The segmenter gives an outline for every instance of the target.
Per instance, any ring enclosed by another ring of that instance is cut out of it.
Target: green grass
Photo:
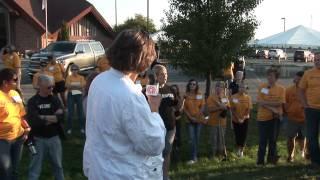
[[[199,160],[196,164],[188,165],[185,163],[190,159],[189,150],[188,135],[186,125],[183,121],[182,126],[182,146],[178,155],[173,156],[170,174],[171,179],[186,180],[222,179],[296,179],[320,179],[320,172],[311,171],[306,168],[307,162],[300,157],[300,152],[296,152],[295,162],[290,164],[286,162],[287,153],[286,148],[286,142],[283,130],[282,128],[278,145],[279,154],[281,157],[278,165],[268,165],[264,167],[257,167],[255,166],[258,143],[258,133],[257,131],[255,117],[253,117],[249,124],[249,128],[247,141],[247,145],[244,158],[238,158],[235,154],[236,149],[233,131],[231,130],[229,124],[226,134],[226,142],[228,154],[228,161],[222,162],[216,158],[210,158],[210,149],[208,128],[203,127],[200,138],[199,153]],[[84,139],[76,129],[74,134],[64,142],[63,140],[63,162],[65,177],[66,180],[78,180],[87,179],[83,176],[82,169],[82,156],[84,141]],[[27,171],[29,160],[29,156],[26,147],[21,164],[21,175],[22,179],[26,179]],[[40,180],[49,180],[53,179],[50,165],[47,160],[43,165],[43,168]]]

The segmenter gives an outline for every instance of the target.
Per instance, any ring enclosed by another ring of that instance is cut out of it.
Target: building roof
[[[304,26],[300,25],[281,33],[276,34],[260,40],[256,42],[256,46],[257,45],[268,47],[284,47],[284,46],[288,47],[290,46],[294,48],[305,47],[303,48],[314,47],[320,47],[320,32]]]
[[[59,32],[63,21],[69,25],[81,19],[85,16],[91,13],[108,33],[113,36],[113,31],[111,27],[105,20],[92,4],[85,0],[48,0],[47,2],[48,10],[47,8],[48,16],[48,32],[52,34]],[[19,11],[28,16],[34,23],[37,26],[42,30],[45,31],[45,12],[42,8],[42,0],[5,0],[19,9]]]

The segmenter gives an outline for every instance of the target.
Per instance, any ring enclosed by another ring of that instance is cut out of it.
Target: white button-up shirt
[[[158,113],[152,113],[148,104],[143,94],[130,78],[122,73],[114,69],[109,70],[97,76],[92,83],[89,91],[87,109],[86,134],[86,139],[83,158],[83,167],[85,175],[91,180],[97,180],[138,179],[162,179],[162,163],[163,161],[162,154],[165,144],[165,128],[162,120]]]

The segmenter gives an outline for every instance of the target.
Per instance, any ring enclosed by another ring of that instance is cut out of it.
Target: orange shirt
[[[320,70],[316,68],[312,68],[312,69],[306,71],[300,82],[299,87],[300,88],[305,90],[305,94],[307,101],[308,105],[312,108],[316,109],[320,109]]]
[[[268,89],[268,84],[264,83],[262,84],[261,84],[258,90],[258,94],[257,99],[259,101],[276,102],[281,103],[285,103],[285,88],[282,86],[278,84],[275,84],[273,87],[269,88]],[[273,117],[273,113],[271,110],[261,106],[259,106],[258,109],[257,120],[260,121],[264,121],[271,120],[275,117]],[[283,112],[282,107],[282,106],[279,107],[274,109],[281,113]]]
[[[209,119],[207,124],[210,126],[218,126],[219,124],[223,127],[226,127],[227,122],[227,118],[222,118],[220,115],[222,111],[223,110],[218,110],[220,111],[210,112]],[[227,96],[224,96],[220,98],[219,97],[215,95],[210,95],[207,100],[207,104],[209,109],[214,108],[220,107],[218,103],[223,103],[227,106],[228,106],[229,108],[230,104],[229,100]]]
[[[39,88],[38,87],[38,79],[40,75],[46,75],[51,77],[54,78],[52,73],[47,71],[41,72],[40,71],[35,74],[33,76],[32,84],[35,89]]]
[[[105,57],[101,57],[103,58],[99,58],[97,62],[97,70],[98,72],[102,72],[106,71],[110,69],[110,65],[108,59]]]
[[[57,63],[54,65],[52,65],[49,63],[46,68],[45,70],[53,74],[53,75],[55,82],[59,82],[64,80],[64,74],[65,70],[62,64],[58,63]]]
[[[204,96],[202,94],[198,93],[197,95],[186,94],[186,96],[184,106],[184,111],[188,113],[189,113],[190,116],[197,118],[198,121],[201,121],[200,114],[201,116],[201,109],[203,106],[205,101],[204,100]]]
[[[250,96],[246,94],[242,94],[238,93],[231,96],[230,102],[231,100],[231,107],[234,108],[235,112],[237,117],[243,119],[248,116],[250,115],[250,111],[253,107],[252,105],[252,101]]]
[[[304,108],[298,96],[298,89],[295,84],[286,89],[286,109],[287,115],[289,120],[292,120],[298,122],[304,122],[305,117],[304,114]]]
[[[66,87],[69,87],[73,85],[75,86],[79,86],[83,89],[85,86],[86,82],[84,77],[78,74],[76,76],[70,75],[66,78]],[[71,90],[72,94],[73,93],[77,91]],[[70,89],[69,90],[70,92]],[[82,93],[82,90],[81,91]]]
[[[8,54],[3,55],[2,58],[4,65],[5,68],[7,68],[15,70],[19,68],[21,68],[21,62],[20,58],[17,53],[13,52],[12,54],[6,53]]]
[[[21,124],[21,119],[26,113],[23,104],[22,100],[17,91],[11,90],[8,94],[4,93],[5,92],[0,91],[0,139],[11,140],[13,140],[21,136],[24,132],[24,130]]]

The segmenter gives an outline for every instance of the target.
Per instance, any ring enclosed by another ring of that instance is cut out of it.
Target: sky
[[[284,28],[284,21],[280,19],[285,17],[286,23],[286,30],[287,30],[296,26],[301,25],[320,31],[320,0],[264,0],[255,10],[256,17],[260,24],[256,32],[255,39],[261,39],[277,33],[283,32]],[[122,23],[127,19],[134,16],[136,14],[141,14],[147,17],[147,0],[117,0],[118,25]],[[161,24],[160,20],[165,17],[164,10],[169,10],[169,5],[168,0],[149,0],[149,16],[154,22],[157,28],[161,28]],[[94,5],[111,26],[115,26],[115,0],[87,0]]]

